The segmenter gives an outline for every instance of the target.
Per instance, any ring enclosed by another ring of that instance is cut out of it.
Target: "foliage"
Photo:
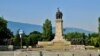
[[[91,35],[91,37],[98,37],[100,35],[97,33],[93,33],[89,35]]]
[[[90,42],[91,40],[90,45],[96,45],[98,37],[91,37]]]
[[[15,47],[16,46],[20,46],[20,37],[15,37],[13,39]]]
[[[70,40],[72,44],[79,44],[84,45],[82,44],[86,45],[87,44],[87,40],[88,40],[86,35],[84,34],[86,33],[74,32],[69,32],[71,33],[67,33],[65,36],[65,39],[69,40],[69,42]]]
[[[11,39],[12,36],[13,38],[13,33],[10,31],[11,30],[7,28],[7,21],[2,17],[0,17],[0,45],[4,45],[6,42],[8,44],[7,40],[10,39]]]
[[[83,38],[82,33],[76,32],[69,32],[71,33],[67,33],[65,36],[65,39],[72,40],[70,39],[77,38],[82,38],[82,36]]]
[[[43,25],[43,41],[50,41],[52,36],[52,25],[50,20],[46,19],[44,24]]]
[[[1,17],[0,18],[0,32],[5,28],[7,28],[7,21],[3,19],[5,18]]]
[[[19,33],[19,29],[18,29],[16,34],[13,40],[14,42],[15,47],[16,46],[20,46],[20,38]]]
[[[27,39],[27,45],[36,45],[39,40],[40,42],[42,38],[41,37],[41,33],[36,31],[33,32],[32,31]]]

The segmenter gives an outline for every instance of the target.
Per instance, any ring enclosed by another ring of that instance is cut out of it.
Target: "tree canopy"
[[[10,31],[11,30],[7,28],[7,21],[2,17],[0,17],[0,44],[3,45],[7,42],[7,40],[11,38],[12,36],[13,38],[13,33]],[[8,40],[8,42],[9,42],[9,41]]]

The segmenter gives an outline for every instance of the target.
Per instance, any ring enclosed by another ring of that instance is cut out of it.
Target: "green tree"
[[[97,33],[93,33],[89,35],[91,35],[91,37],[98,37],[100,35]]]
[[[90,38],[88,43],[91,45],[93,45],[97,47],[100,47],[100,16],[98,19],[98,33],[92,33],[90,36],[92,37]]]
[[[98,42],[97,39],[98,41],[98,37],[91,37],[90,41],[90,45],[96,46]]]
[[[83,44],[86,45],[87,41],[85,33],[82,34],[83,38]]]
[[[7,21],[3,19],[5,18],[1,17],[0,18],[0,32],[5,28],[7,27]]]
[[[46,19],[44,24],[43,25],[43,41],[50,41],[52,36],[52,25],[50,20],[48,19]]]
[[[39,40],[40,42],[42,38],[41,37],[41,33],[36,31],[35,31],[30,33],[28,38],[27,39],[27,45],[31,45],[35,46]]]
[[[20,38],[19,33],[19,29],[18,29],[16,34],[14,38],[14,45],[16,46],[20,46]]]
[[[69,32],[71,33],[67,33],[65,36],[65,39],[69,40],[69,42],[70,40],[72,44],[84,44],[83,38],[83,34],[78,32]]]
[[[90,33],[92,34],[88,34],[87,40],[87,44],[90,45],[97,46],[98,42],[97,44],[99,38],[97,37],[99,36],[98,33]]]
[[[65,39],[67,39],[71,41],[71,39],[76,38],[82,38],[83,37],[82,33],[76,32],[70,32],[65,35]]]
[[[10,31],[11,30],[7,28],[7,21],[2,17],[0,17],[0,45],[5,45],[3,44],[8,43],[7,41],[9,38],[10,40],[12,36],[13,38],[13,33]]]
[[[91,36],[91,34],[86,35],[88,36],[87,39],[87,45],[90,45],[91,41],[90,42]]]

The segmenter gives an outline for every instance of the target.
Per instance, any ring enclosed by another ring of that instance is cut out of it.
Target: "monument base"
[[[55,42],[56,41],[49,41],[51,42],[47,41],[45,42],[38,42],[38,45],[37,46],[44,49],[51,50],[72,50],[70,49],[75,50],[79,50],[80,49],[85,50],[85,46],[83,45],[72,45],[71,46],[70,41],[66,41],[66,42],[59,41]]]
[[[51,50],[60,50],[58,49],[63,50],[64,50],[67,49],[65,50],[74,49],[72,50],[77,49],[85,49],[85,46],[83,45],[71,45],[71,42],[66,40],[62,38],[56,38],[56,37],[51,41],[41,41],[43,42],[39,41],[37,46],[43,48]]]
[[[61,48],[66,49],[70,49],[71,45],[71,42],[69,41],[64,40],[66,39],[60,39],[56,38],[58,39],[54,39],[51,41],[46,41],[42,42],[44,41],[40,42],[39,40],[38,45],[38,47],[46,48],[55,49],[63,49]]]
[[[55,36],[55,38],[51,41],[53,44],[56,43],[61,43],[65,45],[71,45],[71,42],[64,39],[63,40],[63,36]],[[58,37],[59,37],[59,38],[58,39]]]

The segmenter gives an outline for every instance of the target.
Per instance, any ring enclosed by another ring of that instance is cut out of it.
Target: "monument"
[[[54,40],[53,38],[54,43],[56,41],[64,41],[63,36],[63,22],[62,18],[63,14],[62,13],[59,9],[58,7],[57,11],[58,10],[56,13],[56,25],[55,29],[56,27],[55,31],[56,29]]]
[[[57,8],[56,17],[56,25],[55,29],[56,27],[55,31],[56,30],[54,39],[52,41],[54,44],[55,42],[58,43],[64,44],[67,45],[65,44],[69,45],[70,43],[70,42],[64,39],[63,34],[63,21],[62,16],[63,18],[63,13],[58,9],[60,8]]]
[[[49,47],[49,48],[53,47],[51,48],[55,47],[55,46],[60,48],[68,46],[71,44],[70,41],[65,40],[63,36],[63,21],[62,16],[63,18],[63,13],[58,9],[60,8],[57,8],[56,17],[56,23],[55,32],[55,36],[53,40],[52,41],[42,42],[38,42],[38,46]]]
[[[54,40],[53,38],[53,42],[64,41],[66,40],[63,38],[63,22],[62,18],[63,14],[59,9],[58,7],[56,14],[56,25],[55,29],[56,27],[55,31],[56,29]]]
[[[67,46],[67,47],[71,44],[70,41],[65,40],[63,36],[63,21],[62,16],[63,18],[63,13],[58,9],[60,8],[57,8],[56,17],[56,23],[55,32],[55,36],[53,40],[51,41],[40,42],[39,40],[38,45],[39,46],[41,46],[47,48],[58,48],[56,47],[60,48],[65,47]]]

